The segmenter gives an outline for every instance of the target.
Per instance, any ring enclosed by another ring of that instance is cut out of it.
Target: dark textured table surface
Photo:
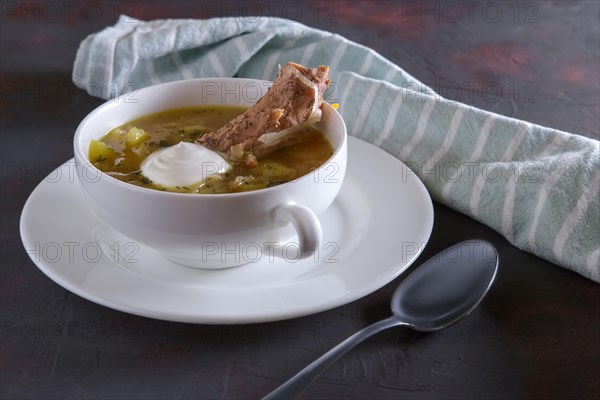
[[[1,7],[1,220],[1,308],[0,397],[8,399],[91,398],[259,398],[309,362],[357,330],[389,314],[388,303],[398,280],[353,303],[314,315],[281,322],[233,326],[213,326],[172,323],[129,315],[86,301],[52,282],[36,268],[22,247],[18,229],[21,210],[29,194],[51,169],[72,157],[72,135],[79,121],[102,101],[87,96],[71,84],[70,76],[77,45],[85,36],[114,23],[120,13],[143,19],[267,15],[296,19],[308,25],[331,31],[373,48],[445,96],[495,112],[597,139],[599,135],[599,3],[595,1],[483,1],[462,2],[384,1],[363,2],[321,1],[173,2],[2,1]],[[467,319],[446,331],[426,335],[399,329],[377,335],[341,359],[304,393],[304,398],[578,398],[600,398],[600,286],[576,274],[512,247],[496,232],[439,204],[435,204],[435,224],[430,242],[416,264],[453,243],[475,237],[487,239],[497,246],[501,259],[499,278],[482,305]]]

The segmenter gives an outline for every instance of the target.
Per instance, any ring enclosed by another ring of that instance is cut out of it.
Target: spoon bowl
[[[442,329],[454,323],[468,315],[482,300],[494,281],[498,265],[498,257],[495,248],[487,242],[480,240],[474,240],[460,243],[449,248],[430,259],[420,266],[400,283],[392,298],[391,307],[394,317],[408,325],[414,330],[426,332]]]
[[[392,316],[369,326],[354,334],[314,361],[289,380],[268,395],[263,399],[286,399],[295,398],[299,395],[332,364],[348,351],[369,337],[381,331],[394,326],[405,326],[421,332],[430,332],[439,330],[454,324],[468,315],[480,304],[490,288],[496,276],[498,267],[498,255],[496,249],[488,242],[481,240],[472,240],[459,243],[441,252],[421,265],[401,282],[392,297],[391,306]]]

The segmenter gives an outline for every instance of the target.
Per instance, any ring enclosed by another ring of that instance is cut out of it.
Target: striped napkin
[[[517,247],[600,282],[600,153],[598,141],[490,113],[442,98],[432,90],[374,51],[335,34],[315,29],[287,20],[272,18],[217,18],[206,20],[159,20],[144,22],[123,15],[118,23],[86,38],[81,44],[74,63],[73,82],[96,97],[110,98],[129,90],[163,82],[200,77],[242,77],[273,80],[279,65],[292,61],[308,66],[329,65],[332,84],[325,98],[331,102],[338,102],[350,134],[375,144],[406,163],[425,184],[434,199],[495,229]]]

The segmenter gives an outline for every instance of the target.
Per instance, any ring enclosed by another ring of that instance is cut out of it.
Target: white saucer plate
[[[429,239],[433,223],[433,206],[427,190],[407,166],[377,147],[355,138],[350,138],[347,174],[340,193],[331,207],[320,216],[325,240],[314,257],[294,262],[256,253],[255,249],[242,249],[241,253],[250,263],[239,267],[217,270],[200,270],[177,265],[167,260],[151,249],[140,245],[110,228],[86,205],[74,171],[74,161],[70,160],[49,175],[31,194],[25,205],[21,216],[20,227],[23,244],[28,254],[43,273],[66,289],[93,302],[128,313],[164,320],[194,323],[223,324],[252,323],[280,320],[312,314],[346,304],[369,294],[395,279],[418,257]]]

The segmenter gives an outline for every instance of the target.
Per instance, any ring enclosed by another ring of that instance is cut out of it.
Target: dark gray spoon
[[[351,336],[310,364],[263,399],[263,400],[296,398],[332,364],[348,351],[369,337],[385,329],[396,326],[406,326],[417,331],[428,332],[436,331],[447,327],[462,319],[474,310],[484,297],[494,281],[498,266],[498,256],[496,250],[490,243],[480,240],[472,240],[457,244],[445,250],[427,261],[412,272],[400,284],[392,297],[391,306],[393,316],[369,326]]]

